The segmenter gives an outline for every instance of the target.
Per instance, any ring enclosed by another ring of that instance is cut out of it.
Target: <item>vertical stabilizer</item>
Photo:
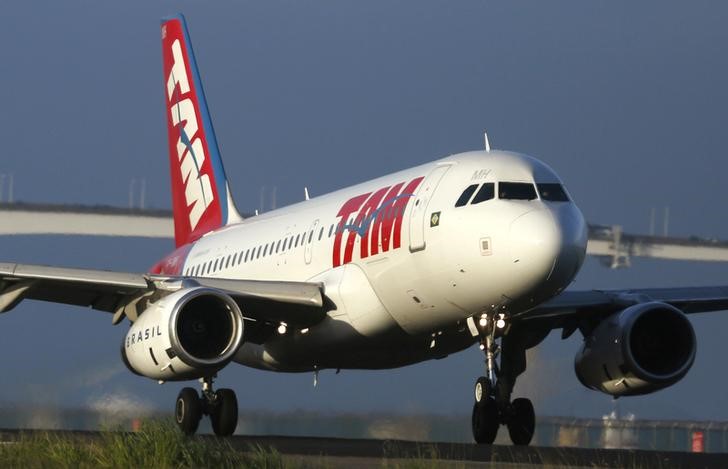
[[[242,219],[233,202],[218,147],[184,17],[180,14],[163,20],[161,25],[165,98],[165,109],[168,125],[169,153],[176,245],[180,246],[196,240],[206,233],[225,225]]]

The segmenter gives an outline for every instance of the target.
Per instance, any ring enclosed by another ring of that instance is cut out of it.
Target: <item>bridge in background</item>
[[[173,238],[174,227],[171,212],[167,210],[133,209],[105,206],[66,205],[14,203],[0,203],[0,236],[15,235],[66,235],[111,236],[154,238]],[[598,258],[605,266],[613,268],[629,267],[633,257],[720,262],[728,262],[728,241],[695,237],[683,238],[625,233],[620,226],[589,225],[589,239],[587,253]]]

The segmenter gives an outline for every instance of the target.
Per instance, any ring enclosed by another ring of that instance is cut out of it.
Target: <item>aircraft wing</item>
[[[157,299],[180,288],[199,286],[214,288],[231,296],[238,304],[246,319],[262,322],[276,323],[285,322],[293,326],[306,327],[316,324],[324,318],[326,314],[323,286],[317,283],[249,280],[237,280],[210,278],[178,277],[32,265],[24,264],[0,263],[0,313],[9,311],[24,299],[30,299],[89,307],[98,310],[114,313],[113,324],[119,323],[125,315],[133,322],[141,311],[137,311],[137,305]]]
[[[565,331],[583,320],[599,320],[604,317],[638,303],[653,301],[667,303],[688,314],[724,310],[728,310],[728,286],[715,286],[711,287],[690,287],[592,291],[565,291],[551,300],[531,310],[512,316],[513,320],[547,322],[551,329],[564,327]]]

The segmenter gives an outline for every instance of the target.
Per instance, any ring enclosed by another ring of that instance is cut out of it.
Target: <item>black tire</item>
[[[507,425],[511,440],[516,445],[526,446],[530,443],[533,437],[535,429],[535,415],[534,408],[530,400],[525,398],[518,398],[512,402],[510,410],[510,416]]]
[[[485,398],[492,396],[491,387],[490,381],[485,377],[481,376],[476,381],[474,388],[474,392],[475,402],[479,403]]]
[[[499,420],[497,404],[492,397],[487,397],[479,403],[475,403],[473,407],[472,420],[472,430],[475,441],[480,444],[492,444],[496,438],[499,426]]]
[[[229,436],[233,434],[237,426],[238,420],[238,410],[237,399],[234,391],[230,389],[219,389],[216,393],[217,398],[210,413],[211,422],[215,435],[220,436]]]
[[[186,435],[192,435],[197,431],[202,415],[202,406],[200,398],[198,394],[193,388],[185,387],[180,392],[177,398],[175,409],[175,419],[180,430]]]

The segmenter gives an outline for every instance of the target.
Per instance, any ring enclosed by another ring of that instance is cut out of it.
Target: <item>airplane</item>
[[[526,370],[526,350],[538,345],[552,330],[561,329],[563,339],[579,331],[585,339],[575,358],[575,373],[584,386],[616,397],[649,394],[682,380],[696,359],[696,337],[687,314],[728,309],[728,286],[596,291],[567,291],[586,257],[587,227],[583,216],[556,172],[533,156],[491,149],[486,136],[485,150],[457,154],[346,188],[259,215],[243,218],[235,206],[217,143],[185,19],[181,14],[161,20],[161,35],[176,249],[142,274],[0,262],[0,312],[7,312],[26,299],[85,306],[113,314],[111,323],[131,322],[121,347],[121,358],[131,372],[160,382],[200,380],[201,391],[184,386],[175,403],[175,419],[183,434],[194,435],[203,416],[209,416],[215,435],[226,436],[235,433],[239,406],[234,390],[214,387],[216,376],[231,363],[276,372],[315,372],[326,369],[391,369],[447,356],[478,344],[484,359],[483,373],[475,382],[471,426],[476,443],[493,444],[500,426],[505,426],[514,445],[529,445],[535,429],[535,411],[530,399],[512,396],[517,377]]]

